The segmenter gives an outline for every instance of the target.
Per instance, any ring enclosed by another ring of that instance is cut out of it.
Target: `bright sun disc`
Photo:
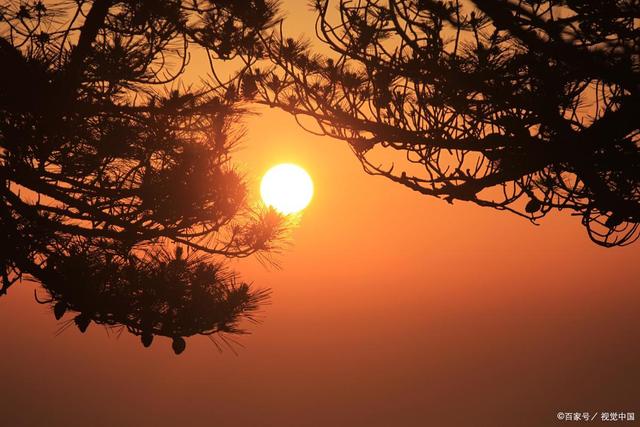
[[[272,207],[281,213],[286,215],[300,211],[306,207],[312,199],[313,193],[313,183],[308,173],[302,168],[294,164],[286,163],[274,166],[266,172],[261,182],[260,193],[265,204]]]

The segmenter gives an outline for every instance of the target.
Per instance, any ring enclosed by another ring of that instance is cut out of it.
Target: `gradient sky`
[[[640,243],[624,248],[603,249],[590,242],[579,219],[566,212],[552,213],[537,227],[516,216],[463,203],[453,205],[423,196],[380,178],[366,175],[345,144],[305,133],[285,114],[266,110],[247,121],[248,133],[242,150],[235,155],[238,165],[253,177],[252,190],[257,194],[260,175],[275,163],[294,162],[306,168],[315,181],[315,197],[292,236],[289,249],[277,257],[282,269],[266,268],[252,259],[232,263],[248,281],[273,289],[272,304],[264,309],[262,324],[251,327],[252,335],[240,338],[245,348],[221,353],[204,337],[189,339],[186,352],[176,358],[167,339],[157,339],[149,350],[142,347],[137,338],[124,333],[118,340],[93,324],[84,336],[73,328],[56,337],[57,324],[49,308],[34,303],[34,285],[16,285],[0,303],[1,340],[0,403],[1,425],[14,426],[427,426],[554,426],[557,411],[633,411],[640,419],[640,262]],[[311,32],[313,22],[305,2],[290,0],[282,8],[289,11],[291,33]]]

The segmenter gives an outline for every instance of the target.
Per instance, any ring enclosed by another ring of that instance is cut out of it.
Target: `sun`
[[[263,200],[265,204],[272,207],[281,213],[286,215],[298,212],[305,208],[310,202],[313,196],[313,183],[310,176],[304,169],[297,165],[289,163],[283,163],[272,167],[266,172],[261,181],[260,192]]]

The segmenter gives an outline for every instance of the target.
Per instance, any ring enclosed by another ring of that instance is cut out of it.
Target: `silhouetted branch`
[[[385,2],[376,0],[342,1],[315,0],[317,37],[334,53],[324,56],[313,53],[305,42],[285,38],[280,29],[264,40],[272,66],[251,69],[259,102],[288,111],[308,128],[310,118],[318,127],[313,132],[347,141],[368,173],[380,175],[422,193],[450,201],[461,200],[512,212],[536,221],[554,209],[569,209],[581,215],[592,239],[603,246],[623,245],[637,239],[640,219],[640,160],[638,118],[640,49],[637,22],[640,9],[636,1],[477,1],[475,6],[456,1],[400,0]]]
[[[185,349],[184,337],[199,334],[241,333],[240,320],[250,319],[268,294],[237,281],[233,273],[226,273],[217,258],[256,256],[264,257],[276,250],[286,224],[284,218],[273,211],[257,212],[248,204],[244,179],[231,165],[229,152],[243,135],[239,122],[245,111],[236,98],[228,95],[238,83],[234,79],[221,85],[192,88],[182,81],[192,50],[208,52],[212,64],[240,56],[250,64],[259,53],[259,34],[273,25],[277,11],[275,3],[261,0],[242,2],[215,1],[141,0],[132,1],[97,0],[48,3],[40,1],[4,1],[0,6],[0,147],[0,219],[2,294],[20,277],[36,278],[49,293],[58,319],[67,311],[77,311],[74,322],[83,332],[91,322],[125,327],[149,345],[154,335],[171,337],[177,354]]]

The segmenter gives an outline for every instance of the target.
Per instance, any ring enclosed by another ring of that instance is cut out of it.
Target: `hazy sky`
[[[292,235],[290,249],[277,257],[283,269],[267,269],[253,260],[232,263],[248,281],[273,289],[272,304],[263,311],[264,323],[251,328],[253,334],[240,339],[246,348],[220,354],[205,337],[189,339],[184,355],[174,356],[168,339],[157,339],[150,349],[144,349],[135,336],[109,337],[103,328],[92,325],[84,336],[73,328],[55,337],[58,325],[48,307],[35,304],[32,285],[15,286],[0,302],[1,347],[0,396],[0,425],[131,426],[535,426],[554,425],[557,411],[634,411],[640,419],[639,245],[604,250],[590,242],[579,219],[566,212],[552,213],[538,227],[512,215],[461,203],[452,206],[364,173],[344,143],[308,135],[284,114],[267,110],[247,122],[249,129],[243,150],[236,154],[237,163],[254,178],[252,189],[257,193],[259,176],[276,162],[295,162],[306,168],[314,179],[317,194]],[[293,17],[292,33],[313,30],[305,2],[292,0],[283,4]]]

